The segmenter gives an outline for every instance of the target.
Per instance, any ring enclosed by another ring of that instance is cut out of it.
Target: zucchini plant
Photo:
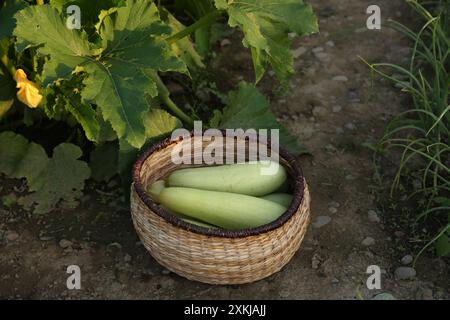
[[[35,212],[46,212],[54,208],[61,199],[73,200],[89,177],[99,180],[109,179],[119,172],[126,186],[131,176],[129,168],[137,152],[147,143],[155,140],[182,126],[190,128],[195,120],[200,120],[211,127],[224,128],[279,128],[281,143],[297,155],[306,151],[280,124],[270,111],[267,99],[255,87],[268,68],[272,69],[282,87],[287,88],[289,77],[294,73],[293,58],[290,48],[292,35],[305,36],[319,30],[312,8],[301,0],[192,0],[188,1],[116,0],[48,0],[44,1],[0,0],[0,172],[12,178],[26,178],[31,194],[27,205],[35,208]],[[214,43],[222,33],[235,29],[241,30],[243,47],[250,49],[255,74],[254,83],[241,83],[228,93],[212,88],[222,106],[209,102],[201,113],[194,106],[177,104],[167,83],[177,78],[193,86],[207,69]],[[66,23],[73,5],[79,6],[81,17],[81,29],[68,28]],[[71,170],[70,175],[60,176],[64,169]],[[67,185],[63,188],[57,187],[62,181]],[[39,192],[44,184],[46,192]]]

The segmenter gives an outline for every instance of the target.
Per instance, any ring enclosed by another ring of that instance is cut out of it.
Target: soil
[[[408,12],[407,5],[402,1],[379,0],[383,22],[381,30],[367,30],[365,9],[372,3],[359,0],[336,1],[314,0],[312,4],[320,20],[320,34],[294,41],[293,49],[298,57],[295,64],[296,74],[292,79],[286,96],[272,95],[273,110],[282,122],[311,152],[313,156],[301,156],[299,160],[310,186],[312,201],[311,211],[313,222],[300,249],[287,266],[269,278],[250,284],[234,286],[213,286],[187,280],[163,268],[147,252],[139,241],[132,224],[129,210],[120,206],[119,182],[113,180],[107,185],[89,184],[78,208],[71,209],[64,206],[44,216],[34,216],[15,205],[0,208],[0,298],[51,299],[371,299],[380,293],[389,293],[398,299],[449,299],[449,268],[443,260],[424,254],[415,265],[417,275],[410,280],[396,280],[394,273],[404,255],[417,253],[401,251],[398,247],[404,240],[401,232],[393,232],[386,224],[392,211],[386,213],[379,205],[380,186],[374,178],[373,152],[365,146],[378,141],[388,121],[403,108],[401,94],[391,84],[377,79],[372,83],[369,69],[358,56],[371,62],[386,61],[399,63],[408,58],[408,42],[400,35],[383,25],[389,17],[404,21]],[[233,35],[215,60],[215,65],[232,83],[241,79],[252,80],[252,68],[249,53],[241,48],[239,36]],[[82,290],[68,290],[66,267],[77,264],[81,269]],[[382,270],[381,289],[369,290],[366,285],[367,267],[375,264]],[[2,179],[0,196],[14,194],[20,196],[23,186],[20,182]],[[275,81],[271,72],[259,86],[268,93],[274,88]]]

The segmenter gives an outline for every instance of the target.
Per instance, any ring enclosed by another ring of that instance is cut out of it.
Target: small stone
[[[416,271],[414,268],[408,267],[398,267],[395,271],[395,278],[398,280],[404,280],[413,279],[416,275]]]
[[[331,214],[334,214],[338,212],[338,209],[335,207],[329,207],[328,209]]]
[[[418,179],[414,179],[412,183],[413,185],[414,190],[416,190],[416,191],[420,189],[422,189],[422,181]]]
[[[334,81],[342,82],[346,82],[348,81],[348,77],[344,75],[337,75],[339,76],[335,76],[331,79]]]
[[[332,112],[334,113],[338,113],[342,111],[342,107],[339,105],[334,105],[332,108]]]
[[[318,216],[312,224],[314,228],[320,228],[326,225],[331,222],[331,217],[327,216]]]
[[[311,263],[312,269],[318,269],[320,264],[322,260],[322,258],[316,253],[315,253],[312,258]]]
[[[362,241],[362,245],[366,246],[368,246],[366,247],[371,246],[375,244],[375,239],[371,237],[367,237]]]
[[[368,213],[368,219],[372,222],[379,223],[380,221],[380,219],[376,211],[372,210],[369,210]]]
[[[324,48],[320,46],[318,47],[316,47],[311,50],[315,53],[322,52],[324,51]]]
[[[408,264],[412,263],[413,259],[412,255],[405,255],[405,256],[401,258],[401,263],[404,265],[410,265]]]
[[[381,293],[376,295],[371,299],[374,300],[396,300],[396,299],[392,294],[388,293]]]
[[[329,59],[329,55],[327,53],[323,52],[317,52],[319,53],[315,53],[316,58],[322,61],[327,62]]]
[[[315,117],[322,116],[326,115],[327,113],[327,112],[326,108],[319,106],[317,106],[313,108],[312,112]]]
[[[328,205],[330,207],[338,208],[340,207],[340,203],[339,203],[335,201],[331,201]]]
[[[131,255],[127,254],[125,254],[124,259],[125,262],[130,262],[132,259]]]
[[[228,39],[227,38],[223,39],[220,43],[221,47],[229,46],[231,43],[232,42]]]
[[[73,243],[70,241],[66,239],[62,239],[61,241],[60,239],[59,246],[64,249],[71,247]]]
[[[345,124],[344,127],[349,130],[355,130],[356,126],[351,122],[349,122]]]
[[[336,284],[340,282],[339,279],[338,279],[334,277],[331,279],[331,283],[334,284]]]
[[[335,43],[331,40],[330,40],[325,43],[325,44],[330,47],[334,47],[335,45]]]
[[[425,287],[420,287],[417,292],[416,295],[416,299],[421,300],[434,300],[433,291],[432,289]]]
[[[355,177],[352,175],[350,174],[345,176],[345,180],[351,181],[349,180],[355,180]]]
[[[49,241],[54,239],[54,237],[50,236],[41,236],[38,238],[42,241]]]
[[[292,54],[294,58],[298,58],[306,52],[308,50],[304,47],[301,46],[297,48],[293,50],[292,49]]]
[[[167,275],[171,274],[171,271],[165,268],[163,268],[161,272],[163,275]]]
[[[5,239],[10,242],[16,241],[19,237],[19,234],[17,232],[13,231],[6,231],[5,235]]]

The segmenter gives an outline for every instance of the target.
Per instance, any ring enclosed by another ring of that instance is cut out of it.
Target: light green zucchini
[[[159,195],[161,191],[165,188],[165,181],[163,180],[159,180],[148,186],[147,191],[147,192],[150,196],[155,202],[159,203]]]
[[[170,210],[208,223],[222,228],[232,230],[256,227],[272,222],[282,215],[287,209],[283,206],[274,202],[256,197],[234,193],[211,191],[188,188],[170,187],[162,190],[159,196],[162,205]]]
[[[287,177],[286,169],[278,163],[269,161],[265,162],[250,162],[243,164],[239,164],[182,169],[174,172],[167,177],[167,186],[172,187],[183,187],[214,191],[237,193],[254,196],[262,196],[273,192],[283,185]],[[262,174],[268,169],[271,164],[273,169],[273,174]]]
[[[285,193],[274,193],[261,197],[263,199],[275,202],[282,205],[287,208],[288,208],[292,201],[293,197],[292,195]]]

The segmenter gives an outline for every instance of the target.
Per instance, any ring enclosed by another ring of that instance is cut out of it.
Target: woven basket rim
[[[140,177],[141,170],[144,163],[150,155],[171,145],[179,143],[183,138],[172,140],[170,136],[161,141],[150,145],[137,159],[133,167],[133,184],[137,194],[143,203],[164,220],[175,226],[191,232],[203,235],[230,238],[239,238],[259,235],[271,231],[280,227],[285,223],[296,213],[304,198],[304,178],[303,173],[294,156],[287,151],[283,146],[279,145],[279,156],[287,162],[292,170],[292,174],[290,177],[293,181],[293,200],[287,210],[279,218],[272,222],[255,228],[251,228],[236,230],[211,229],[192,224],[186,222],[159,206],[146,192]],[[233,137],[233,135],[229,135],[225,130],[218,130],[222,132],[223,137]],[[269,149],[271,139],[267,139],[266,143]],[[190,133],[190,139],[194,134],[194,129]]]

